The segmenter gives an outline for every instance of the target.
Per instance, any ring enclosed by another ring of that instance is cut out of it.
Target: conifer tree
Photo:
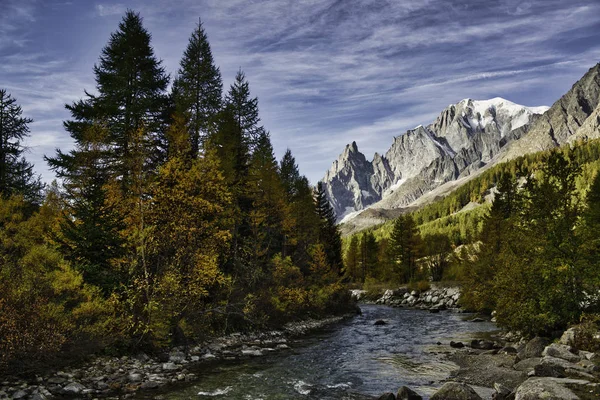
[[[22,116],[22,108],[17,104],[15,99],[4,89],[0,89],[0,196],[8,197],[13,194],[20,194],[33,203],[40,203],[42,185],[39,178],[34,176],[33,165],[28,162],[22,156],[25,150],[21,140],[29,136],[29,124],[34,120]]]
[[[280,163],[280,172],[281,180],[285,190],[288,202],[292,202],[295,198],[297,194],[298,190],[297,185],[300,178],[300,174],[295,159],[292,154],[290,149],[287,149]]]
[[[178,74],[173,84],[173,95],[177,110],[185,116],[190,134],[191,154],[197,156],[202,142],[215,122],[215,118],[221,107],[222,89],[222,82],[219,68],[215,65],[206,33],[200,21],[192,34],[180,64]]]
[[[237,74],[234,82],[230,87],[229,91],[225,99],[225,102],[233,113],[235,119],[244,136],[252,149],[257,142],[260,135],[264,128],[258,125],[260,121],[258,110],[258,101],[257,97],[251,98],[249,84],[241,68]]]
[[[337,226],[335,213],[326,195],[322,182],[319,181],[315,195],[316,212],[320,220],[319,240],[323,245],[328,258],[329,265],[340,274],[343,267],[341,244],[341,235]]]
[[[360,282],[362,275],[360,269],[359,239],[359,235],[353,235],[350,240],[350,242],[347,250],[345,256],[344,264],[345,276],[353,282]]]
[[[417,265],[416,261],[419,255],[421,240],[415,222],[410,214],[402,214],[394,223],[390,239],[390,250],[396,265],[396,272],[402,282],[406,283],[411,281],[415,278],[417,271]]]
[[[363,233],[360,240],[359,258],[360,270],[360,276],[361,282],[365,281],[367,277],[373,277],[377,266],[378,256],[378,246],[375,238],[372,232],[368,231]]]

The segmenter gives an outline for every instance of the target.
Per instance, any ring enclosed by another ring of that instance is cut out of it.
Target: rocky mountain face
[[[379,208],[390,209],[407,206],[424,194],[436,187],[470,173],[488,163],[507,145],[520,138],[547,108],[530,108],[518,105],[499,97],[484,101],[476,101],[468,99],[447,107],[434,122],[426,127],[419,126],[395,138],[389,150],[383,155],[375,154],[371,162],[359,151],[355,142],[347,146],[322,180],[339,221],[353,217],[356,212],[376,203]]]

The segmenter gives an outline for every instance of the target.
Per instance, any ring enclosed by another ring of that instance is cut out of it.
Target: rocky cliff
[[[508,144],[519,139],[547,108],[530,108],[518,105],[500,97],[484,101],[476,101],[468,99],[447,107],[434,122],[427,126],[419,126],[395,138],[389,150],[383,155],[375,154],[371,162],[359,151],[355,142],[347,146],[322,180],[339,221],[351,219],[361,210],[376,203],[378,207],[386,209],[405,207],[426,193],[446,182],[454,180],[479,168],[492,160]]]

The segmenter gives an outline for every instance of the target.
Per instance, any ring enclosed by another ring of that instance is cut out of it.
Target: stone
[[[519,351],[518,356],[519,360],[523,360],[528,358],[541,357],[544,350],[550,343],[549,339],[541,337],[536,337],[528,341],[522,351]]]
[[[15,392],[14,392],[11,397],[14,400],[18,400],[26,398],[28,394],[23,390],[19,390]]]
[[[455,348],[464,348],[464,344],[461,342],[457,342],[451,341],[450,343],[450,347]]]
[[[135,383],[137,382],[141,382],[143,378],[143,375],[139,373],[130,373],[128,376],[128,377],[129,382]]]
[[[148,381],[143,383],[142,382],[141,389],[145,390],[150,389],[155,389],[159,387],[160,385],[158,382],[154,381]]]
[[[387,325],[387,322],[383,320],[378,320],[376,321],[375,321],[374,325],[376,326]]]
[[[179,369],[181,367],[171,362],[167,362],[169,363],[163,363],[162,365],[162,369],[166,371],[174,371]]]
[[[533,377],[535,378],[530,378],[524,382],[516,389],[515,396],[515,400],[579,400],[579,397],[574,394],[570,389],[566,388],[563,384],[571,383],[575,380],[550,378],[543,378]],[[582,383],[586,381],[578,381]]]
[[[564,332],[559,340],[559,344],[570,346],[574,346],[575,342],[576,330],[575,328],[570,328],[565,331]]]
[[[73,382],[66,385],[63,389],[63,391],[67,394],[80,394],[85,388],[83,385],[77,382]]]
[[[262,351],[257,349],[245,349],[241,351],[242,355],[247,356],[249,356],[258,357],[263,355]]]
[[[396,400],[396,398],[394,394],[390,392],[386,393],[385,393],[379,397],[378,398],[377,400]]]
[[[437,391],[430,397],[430,400],[481,400],[481,397],[476,393],[474,389],[467,385],[462,383],[454,382],[447,382]]]
[[[398,391],[396,396],[396,400],[422,400],[422,395],[421,397],[418,393],[406,386],[402,386]]]
[[[58,376],[54,376],[54,377],[49,378],[47,382],[51,384],[62,384],[66,382],[67,380],[63,377]]]
[[[504,354],[517,354],[517,349],[511,346],[504,346],[506,347],[502,347],[499,351],[499,353]]]
[[[505,386],[500,383],[495,382],[494,384],[494,388],[495,392],[493,398],[497,400],[503,400],[507,398],[511,393],[511,389]]]
[[[580,361],[581,357],[573,353],[573,348],[570,346],[560,344],[552,343],[544,349],[541,356],[548,356],[562,359],[571,362],[575,363]]]
[[[47,400],[47,398],[44,394],[40,393],[34,393],[30,398],[30,400]]]
[[[169,357],[169,361],[173,363],[183,363],[181,362],[185,361],[186,357],[184,353],[176,351],[177,352],[174,352],[170,353]]]

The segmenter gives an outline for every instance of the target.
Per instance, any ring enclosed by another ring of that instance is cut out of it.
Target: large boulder
[[[66,394],[75,395],[80,394],[85,388],[83,385],[77,382],[72,382],[65,386],[63,389]]]
[[[530,378],[519,386],[515,393],[515,400],[578,400],[579,398],[569,389],[564,386],[564,384],[584,384],[589,382],[578,380],[553,378],[547,377],[537,378]]]
[[[550,343],[549,339],[541,337],[535,337],[529,341],[525,346],[518,354],[518,359],[522,360],[535,357],[541,357],[544,350]]]
[[[559,341],[560,344],[570,346],[575,346],[576,330],[573,326],[572,328],[567,329],[562,335]]]
[[[546,347],[542,353],[542,356],[548,356],[562,359],[571,362],[575,363],[580,361],[581,357],[574,353],[574,349],[570,346],[559,344],[553,343]]]
[[[462,383],[452,382],[447,382],[434,394],[430,398],[430,400],[481,400],[481,398],[471,387],[467,385]]]
[[[409,388],[406,386],[402,386],[398,391],[396,396],[396,400],[422,400],[422,397],[417,393],[413,390]]]
[[[379,397],[378,398],[377,400],[396,400],[396,398],[394,394],[390,392],[386,393],[385,393]]]

